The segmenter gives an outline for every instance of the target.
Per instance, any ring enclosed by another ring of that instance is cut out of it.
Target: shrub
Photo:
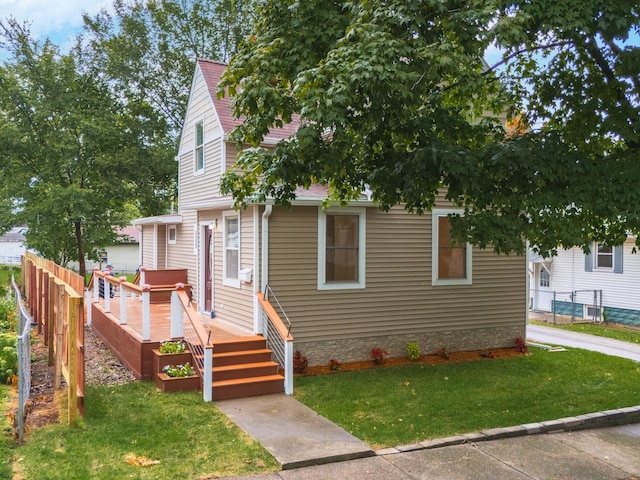
[[[16,302],[10,297],[6,297],[4,298],[0,298],[0,332],[11,333],[17,333],[18,327],[18,319]]]
[[[388,355],[388,352],[380,348],[373,348],[370,352],[370,357],[373,362],[377,365],[382,364]]]
[[[448,360],[450,358],[449,354],[445,348],[443,347],[437,350],[437,354],[444,359]]]
[[[525,340],[521,337],[519,337],[515,339],[515,344],[518,351],[522,353],[528,353],[528,347]]]
[[[293,358],[293,369],[295,373],[303,373],[306,368],[307,368],[308,364],[308,360],[306,356],[302,355],[300,351],[295,351]]]
[[[18,361],[17,352],[17,340],[16,336],[10,334],[0,333],[0,382],[7,383],[11,381],[13,377],[17,372],[17,365]]]
[[[420,348],[418,343],[416,342],[410,342],[407,344],[407,348],[408,358],[412,361],[417,361],[419,358],[421,354],[420,353]]]

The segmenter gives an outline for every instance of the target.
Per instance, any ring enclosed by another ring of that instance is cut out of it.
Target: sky
[[[21,22],[27,21],[31,23],[31,35],[38,40],[43,40],[48,37],[55,44],[63,48],[72,42],[74,35],[82,30],[82,13],[85,12],[93,16],[99,12],[102,7],[112,11],[112,0],[0,0],[0,18],[4,21],[11,15]]]

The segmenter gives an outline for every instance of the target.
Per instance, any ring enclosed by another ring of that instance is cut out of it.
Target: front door
[[[543,263],[535,263],[535,281],[534,304],[533,308],[539,311],[552,312],[552,307],[553,293],[550,284],[551,277],[549,269]]]
[[[212,312],[213,298],[213,231],[210,227],[205,227],[204,242],[205,249],[204,254],[205,291],[204,292],[204,306],[206,312]]]

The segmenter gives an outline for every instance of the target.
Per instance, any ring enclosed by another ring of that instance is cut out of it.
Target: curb
[[[571,431],[629,424],[640,422],[640,405],[632,407],[628,407],[553,420],[508,427],[487,429],[479,432],[435,439],[417,443],[382,449],[374,452],[378,456],[389,455],[427,449],[431,449],[459,445],[476,442],[562,431]]]

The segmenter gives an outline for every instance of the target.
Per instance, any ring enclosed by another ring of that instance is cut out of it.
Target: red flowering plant
[[[389,355],[387,351],[380,348],[373,348],[370,352],[370,357],[374,364],[379,365],[383,363],[388,355]]]
[[[329,364],[330,371],[331,370],[336,371],[341,369],[341,363],[338,361],[334,359],[330,359]]]

